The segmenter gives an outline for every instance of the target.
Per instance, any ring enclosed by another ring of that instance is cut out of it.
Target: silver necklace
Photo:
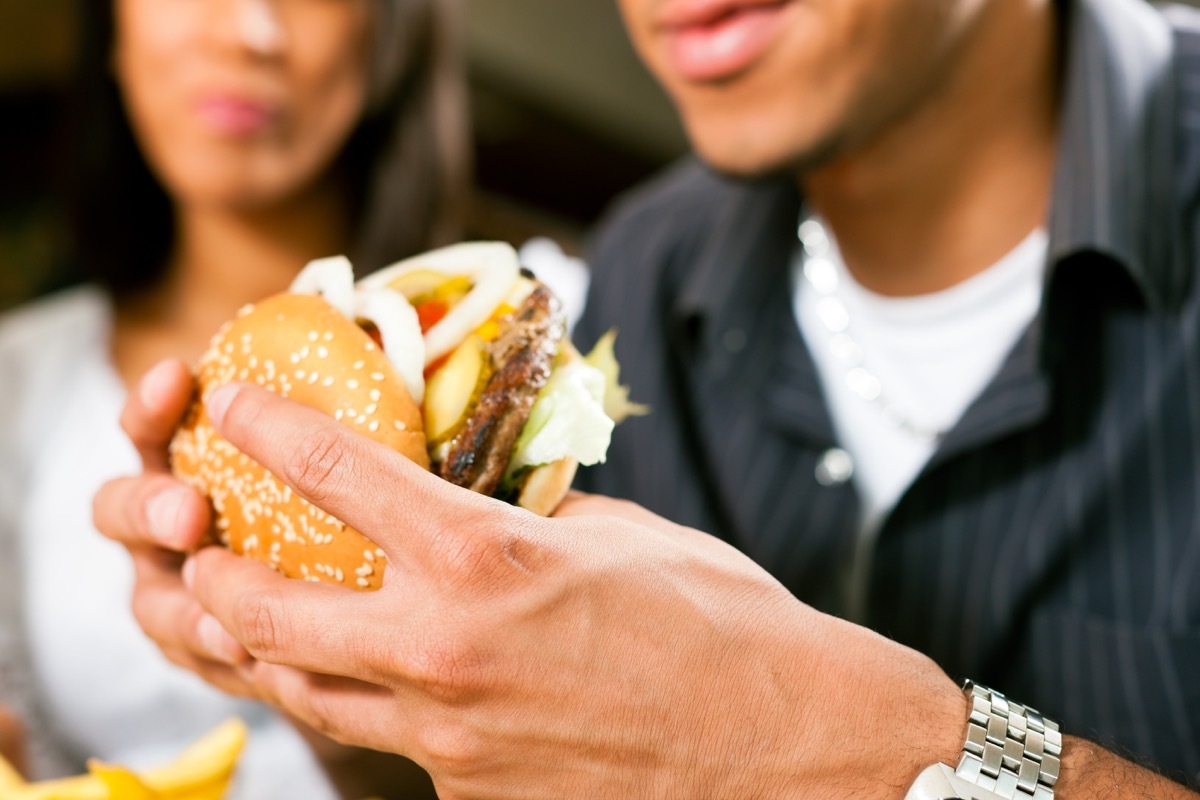
[[[831,243],[823,224],[811,216],[801,221],[796,232],[803,251],[802,273],[807,282],[818,295],[816,306],[818,319],[829,335],[828,340],[834,359],[845,369],[845,380],[852,393],[879,410],[887,424],[912,436],[928,442],[936,442],[944,436],[945,430],[915,422],[910,415],[888,397],[879,378],[866,362],[864,350],[850,330],[850,313],[837,294],[839,278],[838,270],[830,259]]]

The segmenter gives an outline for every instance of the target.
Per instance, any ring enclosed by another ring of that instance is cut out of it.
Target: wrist
[[[903,800],[920,773],[932,764],[939,763],[955,766],[961,757],[972,706],[970,699],[957,684],[944,676],[945,680],[923,706],[913,706],[905,712],[915,718],[922,717],[922,723],[915,731],[924,731],[923,736],[915,736],[909,748],[894,748],[898,757],[893,769],[894,781],[887,780],[887,791],[879,796],[888,800]],[[904,736],[904,727],[896,727],[889,736],[898,738]],[[889,745],[896,747],[893,740]]]
[[[951,798],[972,798],[998,800],[1052,800],[1060,773],[1062,750],[1062,737],[1057,724],[1034,709],[1009,700],[1002,693],[968,681],[964,688],[971,705],[965,740],[956,768],[944,760],[932,764],[922,771],[905,796],[906,800],[945,800]]]

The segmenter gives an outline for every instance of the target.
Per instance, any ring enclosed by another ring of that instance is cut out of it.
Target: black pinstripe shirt
[[[931,655],[955,678],[973,677],[1062,720],[1066,729],[1147,758],[1174,773],[1200,779],[1200,281],[1195,280],[1200,180],[1200,23],[1193,12],[1158,13],[1132,0],[1080,0],[1065,12],[1065,79],[1046,286],[1038,316],[885,521],[875,552],[864,616],[869,626]],[[792,316],[788,278],[799,200],[789,182],[727,182],[689,161],[621,204],[597,237],[591,259],[595,279],[577,339],[586,345],[612,323],[621,328],[617,351],[635,398],[653,405],[654,413],[618,427],[607,465],[584,471],[581,488],[627,497],[677,521],[720,535],[752,555],[804,601],[831,612],[842,612],[840,584],[854,547],[859,512],[853,484],[817,480],[823,455],[837,444],[816,371]]]

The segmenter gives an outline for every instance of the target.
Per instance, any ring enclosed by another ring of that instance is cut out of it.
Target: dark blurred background
[[[474,235],[520,243],[535,235],[550,235],[569,251],[578,251],[584,232],[614,196],[681,153],[686,145],[667,101],[639,63],[624,36],[614,0],[465,0],[468,14],[466,36],[470,72],[477,191],[470,224]],[[63,150],[56,145],[62,94],[74,51],[77,3],[90,0],[0,0],[0,310],[72,280],[67,238],[52,177]]]
[[[471,223],[473,235],[519,243],[535,235],[551,235],[569,252],[578,252],[584,232],[615,195],[682,153],[686,144],[669,104],[634,55],[626,39],[613,0],[464,0],[468,12],[466,40],[470,70],[477,190]],[[0,0],[0,310],[72,279],[58,200],[50,179],[62,151],[55,143],[61,94],[73,53],[76,4],[90,0]]]

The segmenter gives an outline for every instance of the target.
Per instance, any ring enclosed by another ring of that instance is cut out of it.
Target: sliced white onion
[[[289,291],[295,293],[320,295],[340,312],[349,318],[353,319],[355,308],[355,294],[353,270],[351,263],[344,255],[311,260],[293,280]]]
[[[516,251],[505,242],[471,242],[453,245],[409,258],[373,273],[359,282],[359,288],[372,290],[383,288],[399,276],[415,270],[436,271],[449,277],[466,276],[473,280],[473,288],[445,317],[425,333],[425,363],[430,364],[450,352],[472,332],[487,321],[508,296],[519,276],[519,261]]]
[[[356,295],[355,315],[374,324],[380,334],[384,353],[399,373],[414,401],[419,405],[423,403],[425,387],[423,372],[425,364],[425,345],[416,311],[401,293],[385,289],[360,289]]]

